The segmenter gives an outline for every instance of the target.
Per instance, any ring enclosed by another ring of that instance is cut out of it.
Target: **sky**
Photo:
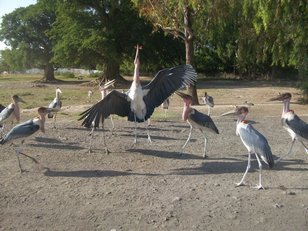
[[[25,7],[32,4],[36,4],[37,1],[35,0],[0,0],[0,22],[2,21],[2,17],[6,14],[10,13],[16,9],[17,8],[21,7]],[[0,42],[0,50],[2,50],[6,47],[4,43]]]

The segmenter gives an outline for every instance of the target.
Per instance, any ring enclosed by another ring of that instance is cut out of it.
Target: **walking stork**
[[[292,141],[291,147],[289,149],[288,153],[278,159],[277,161],[279,161],[284,157],[290,154],[292,150],[295,140],[297,140],[303,145],[306,152],[308,155],[308,149],[306,145],[305,146],[304,141],[308,141],[308,124],[302,120],[296,115],[294,111],[290,109],[290,101],[292,97],[291,93],[285,93],[281,94],[276,97],[270,99],[270,101],[274,101],[278,100],[283,102],[283,108],[282,112],[281,121],[283,128],[286,129],[291,137]]]
[[[188,138],[182,148],[184,149],[189,141],[190,139],[193,128],[199,129],[203,135],[204,137],[204,150],[203,157],[206,158],[206,153],[207,141],[206,132],[213,132],[217,134],[219,134],[219,132],[216,126],[210,116],[204,114],[191,107],[192,101],[192,97],[189,95],[177,91],[176,94],[182,98],[184,102],[183,114],[182,115],[183,120],[187,122],[190,126],[190,130]]]
[[[12,98],[12,103],[10,103],[7,107],[3,108],[2,109],[0,113],[0,119],[1,137],[3,132],[4,126],[4,122],[7,121],[13,121],[15,118],[17,122],[17,124],[20,120],[20,111],[19,102],[26,103],[17,95],[13,95]]]
[[[53,101],[49,104],[48,108],[52,108],[57,109],[55,113],[50,112],[48,115],[48,118],[53,118],[53,128],[56,128],[56,120],[57,112],[61,109],[62,105],[61,96],[62,92],[58,86],[56,89],[56,95]]]
[[[231,115],[238,115],[236,130],[236,135],[240,136],[242,142],[248,151],[248,162],[246,170],[241,180],[236,186],[241,186],[245,185],[244,180],[251,166],[250,167],[251,158],[251,154],[255,154],[259,167],[259,182],[256,187],[258,189],[264,189],[261,182],[262,172],[262,164],[260,160],[259,154],[261,158],[271,169],[274,165],[273,155],[272,154],[271,149],[266,138],[251,125],[245,119],[248,113],[248,108],[244,106],[240,106],[242,107],[237,107],[233,110],[222,114],[222,116]]]
[[[59,109],[57,109],[41,107],[39,109],[38,107],[38,112],[39,116],[19,124],[18,124],[14,127],[1,139],[0,140],[0,144],[11,143],[17,140],[21,140],[21,145],[24,143],[25,139],[36,133],[36,132],[40,130],[45,133],[45,118],[47,113],[55,112]],[[29,158],[36,163],[38,162],[32,157],[25,154],[21,152],[20,146],[17,146],[15,150],[18,161],[18,165],[22,174],[23,170],[20,163],[19,156],[21,154]]]
[[[161,105],[165,99],[166,99],[179,88],[185,85],[191,85],[195,84],[197,74],[192,66],[187,64],[171,68],[167,68],[159,71],[151,82],[145,86],[141,86],[139,72],[140,65],[139,58],[139,51],[142,47],[138,45],[136,47],[136,54],[134,62],[135,67],[133,81],[129,90],[127,93],[122,93],[115,90],[111,91],[105,98],[87,110],[81,113],[79,120],[83,120],[82,125],[90,128],[93,120],[96,128],[97,127],[101,118],[106,118],[112,114],[116,114],[122,117],[127,117],[129,121],[135,122],[135,134],[134,145],[137,141],[137,122],[143,122],[150,118],[155,108]],[[150,135],[147,127],[146,126],[149,143],[151,141]]]
[[[206,105],[207,105],[208,111],[208,116],[210,116],[211,110],[212,107],[213,109],[214,105],[214,99],[213,97],[208,95],[207,92],[205,92],[203,97],[202,98],[203,103]]]

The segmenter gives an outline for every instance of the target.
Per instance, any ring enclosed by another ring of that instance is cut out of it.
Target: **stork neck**
[[[284,100],[283,103],[283,109],[282,114],[286,113],[290,111],[290,101],[288,100]]]
[[[237,124],[238,124],[245,121],[246,115],[247,114],[243,114],[239,115],[237,122]]]
[[[183,112],[182,117],[185,122],[188,118],[189,114],[192,110],[192,109],[188,103],[184,102]]]

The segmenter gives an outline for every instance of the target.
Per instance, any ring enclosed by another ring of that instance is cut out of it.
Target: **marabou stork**
[[[9,121],[9,120],[13,121],[15,118],[18,124],[20,120],[20,111],[19,102],[26,103],[17,95],[13,95],[12,98],[12,103],[10,103],[7,107],[3,108],[2,109],[0,113],[0,123],[1,133],[3,133],[4,123],[5,121]]]
[[[283,102],[283,107],[281,119],[281,123],[283,127],[283,128],[287,130],[292,139],[292,143],[290,148],[287,154],[282,157],[284,157],[290,154],[292,150],[295,140],[297,140],[303,145],[306,152],[308,155],[308,149],[306,145],[305,146],[304,141],[308,141],[308,124],[302,120],[296,115],[294,111],[290,109],[290,101],[292,97],[291,93],[285,93],[281,94],[276,97],[270,99],[270,101],[274,101],[278,100]],[[279,161],[283,158],[281,157],[276,161]]]
[[[51,112],[55,112],[59,109],[57,109],[42,107],[38,108],[38,112],[39,116],[29,120],[16,125],[16,126],[11,129],[1,140],[0,138],[0,144],[10,143],[15,141],[17,140],[21,140],[21,145],[23,144],[25,139],[34,134],[38,131],[40,130],[45,133],[45,118],[46,114]],[[21,152],[20,146],[18,146],[15,150],[18,161],[18,164],[21,172],[23,172],[20,162],[19,157],[20,153],[21,154],[29,158],[35,162],[36,163],[38,162],[32,157],[25,154]]]
[[[114,85],[115,81],[116,80],[112,80],[107,82],[103,85],[99,84],[99,89],[101,93],[101,100],[103,100],[106,96],[106,95],[110,93],[109,91],[109,87]],[[92,142],[94,130],[96,129],[94,121],[92,121],[92,129],[89,135],[91,136],[90,144],[89,149],[89,153],[93,152],[92,151]],[[108,155],[109,151],[109,149],[108,151],[105,140],[105,133],[104,136],[104,140],[105,150]],[[110,118],[112,125],[112,129],[114,129],[114,123],[111,115],[110,114]],[[104,117],[101,117],[102,127],[104,130]]]
[[[261,182],[262,168],[262,164],[258,155],[260,155],[261,159],[272,168],[274,165],[273,155],[272,154],[271,149],[266,138],[251,125],[245,119],[248,113],[248,108],[244,106],[240,106],[242,107],[237,107],[233,110],[222,114],[222,116],[231,115],[238,115],[236,130],[236,135],[240,136],[242,142],[248,151],[248,162],[246,170],[241,180],[236,186],[244,186],[244,180],[250,168],[251,154],[255,154],[259,167],[259,184],[255,187],[258,189],[264,189]]]
[[[56,128],[56,120],[57,112],[61,109],[62,105],[61,96],[62,92],[58,86],[56,89],[56,95],[53,101],[49,104],[48,108],[52,108],[57,109],[55,113],[50,112],[48,115],[48,118],[53,118],[53,128]]]
[[[207,105],[208,111],[208,116],[210,116],[211,110],[212,107],[213,109],[214,105],[214,99],[213,97],[208,95],[207,92],[205,92],[203,97],[202,98],[203,103],[206,105]]]
[[[182,115],[183,120],[187,122],[190,126],[190,130],[188,138],[182,148],[184,149],[188,142],[189,142],[193,128],[198,129],[200,130],[204,137],[204,150],[203,157],[206,158],[206,153],[207,141],[206,132],[214,132],[215,134],[219,134],[219,132],[215,124],[211,118],[211,117],[207,115],[202,113],[191,107],[192,101],[192,97],[189,95],[177,91],[176,94],[182,98],[184,102],[183,114]]]
[[[139,58],[139,51],[141,48],[138,44],[136,47],[136,54],[134,62],[135,67],[133,81],[129,90],[127,93],[121,93],[115,90],[111,91],[105,98],[87,110],[81,113],[80,120],[84,119],[82,123],[85,127],[91,127],[92,121],[94,121],[96,127],[97,127],[101,118],[106,118],[113,113],[123,117],[127,116],[129,121],[133,121],[135,124],[135,134],[134,145],[137,141],[137,122],[143,122],[150,118],[155,108],[161,105],[165,99],[166,99],[179,88],[185,85],[191,85],[195,84],[197,74],[193,67],[187,64],[171,68],[167,68],[159,71],[151,82],[145,86],[141,86],[139,72],[140,65]],[[151,139],[149,133],[147,126],[148,141],[151,142]]]

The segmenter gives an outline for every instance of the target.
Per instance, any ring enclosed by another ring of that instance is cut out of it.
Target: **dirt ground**
[[[86,110],[90,105],[70,107],[63,102],[63,109],[58,116],[57,129],[52,129],[52,120],[47,121],[45,134],[40,133],[25,142],[23,152],[35,158],[39,163],[35,163],[21,155],[21,163],[26,172],[20,174],[13,146],[5,145],[0,147],[0,230],[100,230],[115,231],[138,230],[142,231],[161,230],[272,230],[287,231],[292,230],[303,231],[308,229],[308,156],[299,142],[295,143],[293,153],[272,169],[263,164],[263,185],[266,189],[257,191],[254,187],[258,182],[258,163],[253,157],[252,166],[246,178],[246,186],[235,188],[235,183],[239,182],[247,166],[247,151],[235,133],[235,117],[219,117],[220,114],[231,109],[233,104],[241,104],[246,100],[254,103],[248,118],[259,131],[267,138],[276,158],[286,153],[291,143],[291,139],[280,123],[282,105],[278,102],[266,102],[279,92],[289,91],[294,94],[292,107],[303,120],[308,121],[308,106],[296,103],[299,96],[296,88],[281,85],[262,83],[222,82],[218,81],[201,84],[215,100],[216,105],[212,111],[212,117],[220,132],[220,135],[208,134],[208,159],[202,159],[203,137],[198,130],[193,131],[191,141],[183,151],[182,146],[186,140],[189,132],[189,126],[181,120],[182,102],[177,96],[173,96],[166,118],[159,116],[151,120],[150,132],[153,142],[148,145],[146,135],[145,124],[138,124],[138,142],[133,146],[133,124],[122,118],[114,117],[115,129],[110,131],[111,124],[109,119],[105,124],[105,139],[111,153],[105,154],[103,130],[96,131],[93,143],[94,153],[88,153],[90,139],[88,130],[81,127],[75,117],[71,118],[70,114]],[[202,105],[194,107],[202,112],[207,114],[207,108]],[[155,113],[163,116],[163,109],[158,108]],[[204,90],[200,90],[198,95],[202,95]],[[65,84],[61,89],[65,93]],[[23,118],[28,116],[24,111]]]

